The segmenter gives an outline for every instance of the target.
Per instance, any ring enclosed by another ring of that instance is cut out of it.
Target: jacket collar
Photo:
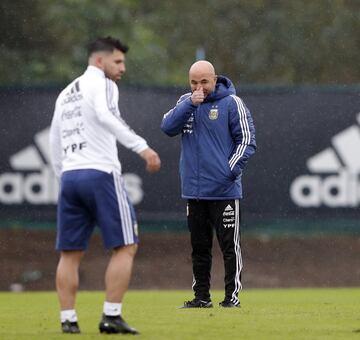
[[[88,65],[87,70],[86,68],[86,73],[89,73],[101,76],[101,77],[105,78],[105,76],[104,71],[97,67],[92,65]]]
[[[215,90],[211,93],[205,98],[204,102],[212,102],[220,99],[227,96],[231,95],[236,94],[236,91],[234,86],[230,79],[224,76],[219,75],[217,79],[217,82],[215,86]]]

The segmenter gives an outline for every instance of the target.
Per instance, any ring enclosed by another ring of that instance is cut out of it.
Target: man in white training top
[[[128,47],[118,40],[111,37],[98,39],[89,45],[89,64],[85,73],[68,85],[59,95],[51,125],[50,140],[52,163],[55,173],[60,179],[60,190],[58,206],[56,249],[61,252],[56,274],[56,285],[61,311],[60,316],[63,333],[80,333],[75,306],[76,295],[79,283],[79,266],[95,225],[99,225],[105,247],[113,250],[105,275],[106,296],[103,309],[103,314],[99,327],[100,333],[123,333],[138,334],[137,330],[129,326],[122,317],[122,299],[128,287],[138,242],[137,223],[133,207],[125,191],[116,143],[117,141],[143,158],[150,173],[160,170],[160,159],[157,153],[149,147],[146,141],[135,133],[121,118],[118,106],[119,93],[115,81],[120,80],[125,71],[125,57]]]

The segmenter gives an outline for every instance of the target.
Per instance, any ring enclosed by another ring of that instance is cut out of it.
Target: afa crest
[[[218,117],[218,110],[217,108],[213,108],[209,111],[209,115],[208,115],[210,120],[216,120]]]

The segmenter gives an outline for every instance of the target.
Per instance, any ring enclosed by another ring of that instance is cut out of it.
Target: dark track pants
[[[238,297],[239,290],[241,289],[241,279],[242,261],[240,243],[240,223],[241,217],[239,200],[188,200],[187,211],[188,226],[191,234],[193,277],[193,290],[197,299],[206,300],[210,300],[210,287],[212,256],[213,230],[215,230],[216,234],[223,256],[225,272],[225,300],[230,301],[236,304],[239,302]]]

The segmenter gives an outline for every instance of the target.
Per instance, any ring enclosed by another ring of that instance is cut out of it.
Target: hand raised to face
[[[194,105],[198,105],[202,103],[204,101],[205,97],[202,86],[200,86],[195,90],[194,90],[191,96],[191,100]]]

